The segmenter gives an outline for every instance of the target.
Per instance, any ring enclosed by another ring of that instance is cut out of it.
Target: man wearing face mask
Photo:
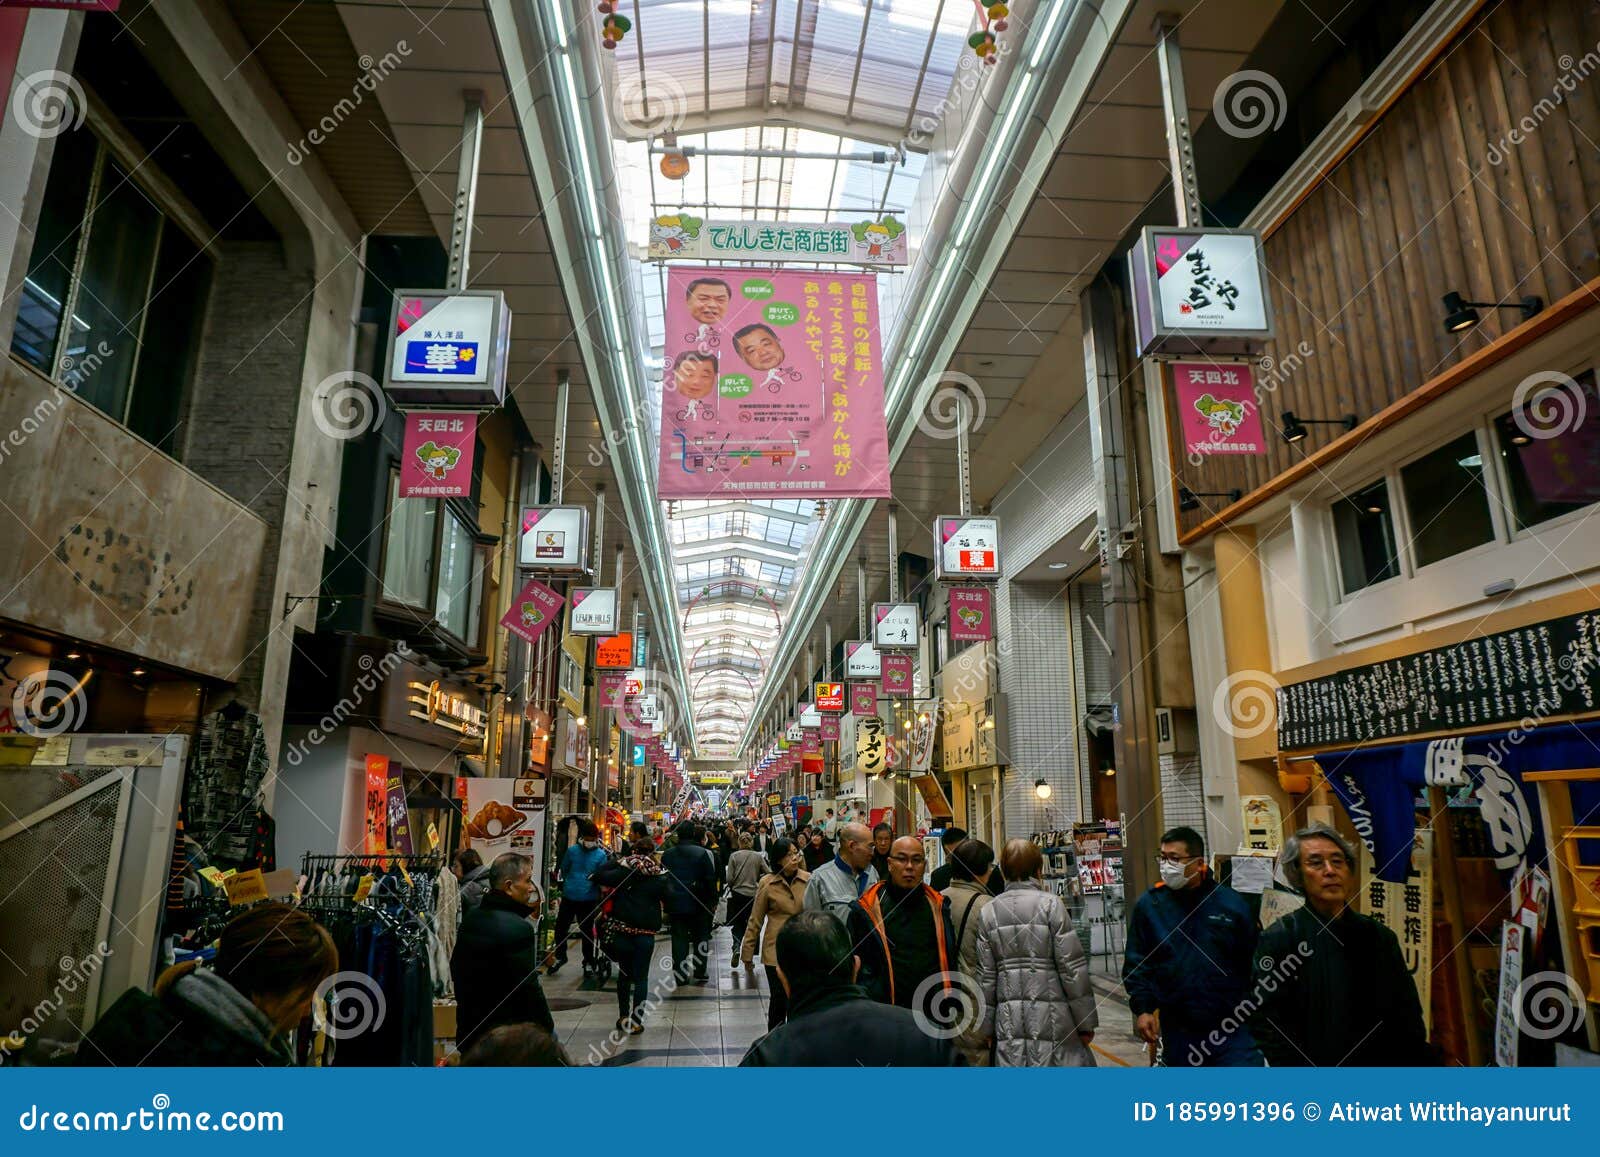
[[[552,976],[567,962],[570,931],[576,922],[581,935],[584,976],[598,973],[599,958],[595,938],[595,920],[601,901],[600,889],[592,880],[592,874],[610,859],[609,854],[601,843],[598,827],[590,820],[584,819],[578,822],[577,840],[566,849],[558,869],[562,892],[552,957],[545,971]]]
[[[1253,955],[1259,935],[1257,924],[1244,900],[1231,889],[1216,882],[1207,869],[1202,835],[1188,827],[1175,827],[1161,837],[1158,865],[1161,880],[1138,900],[1131,917],[1126,946],[1124,982],[1138,1035],[1148,1043],[1161,1042],[1165,1065],[1176,1067],[1241,1067],[1262,1065],[1261,1053],[1235,1011],[1251,985]]]

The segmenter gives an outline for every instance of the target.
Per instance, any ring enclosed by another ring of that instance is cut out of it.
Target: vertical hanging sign
[[[952,587],[949,591],[949,612],[948,627],[950,640],[960,642],[986,642],[993,639],[992,590],[987,587]]]
[[[388,757],[378,754],[366,754],[365,759],[365,817],[364,852],[368,855],[380,854],[387,850],[388,812],[387,786],[389,762]]]
[[[400,497],[467,497],[471,493],[477,424],[477,414],[409,412],[405,415],[405,427],[399,479]]]
[[[910,654],[884,654],[882,662],[882,673],[881,684],[884,695],[892,697],[910,697],[913,692],[913,663]]]
[[[540,635],[555,621],[564,602],[563,596],[536,579],[528,582],[518,594],[511,607],[501,620],[501,625],[514,634],[530,643],[536,642]]]
[[[849,684],[850,692],[849,710],[851,715],[857,717],[877,715],[877,684],[870,682],[858,682]]]

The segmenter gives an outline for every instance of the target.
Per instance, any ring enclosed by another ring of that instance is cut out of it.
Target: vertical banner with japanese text
[[[750,497],[889,497],[891,492],[875,277],[831,272],[675,266],[668,270],[658,496],[663,499],[692,499],[734,494]]]
[[[400,497],[465,497],[471,495],[477,423],[477,414],[409,412],[405,415],[405,427],[400,469]]]

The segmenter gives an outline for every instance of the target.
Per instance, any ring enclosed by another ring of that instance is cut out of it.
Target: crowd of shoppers
[[[449,937],[459,1064],[569,1065],[538,977],[563,967],[574,928],[581,938],[586,976],[604,953],[619,967],[617,1030],[634,1036],[644,1031],[656,939],[670,921],[672,977],[677,984],[708,983],[711,934],[720,910],[732,932],[736,964],[753,976],[758,953],[769,988],[767,1031],[743,1059],[746,1065],[1094,1066],[1098,1016],[1086,951],[1065,903],[1045,884],[1043,852],[1029,840],[1011,839],[1000,852],[954,827],[943,838],[944,864],[929,874],[923,840],[829,814],[791,840],[751,821],[682,822],[668,832],[636,822],[618,856],[607,851],[598,826],[583,820],[557,871],[562,893],[552,952],[541,962],[536,921],[542,906],[530,857],[508,852],[487,865],[471,848],[456,855],[439,881],[440,940]],[[1160,839],[1158,881],[1130,912],[1123,979],[1138,1038],[1167,1066],[1431,1064],[1416,988],[1391,930],[1351,909],[1357,886],[1355,848],[1334,829],[1314,824],[1287,839],[1277,866],[1305,904],[1262,931],[1246,900],[1212,876],[1199,832],[1176,826]],[[287,1065],[295,1062],[287,1043],[340,963],[333,939],[307,912],[271,902],[251,908],[227,923],[209,969],[192,962],[164,971],[150,992],[128,990],[100,1017],[76,1055],[79,1064]]]

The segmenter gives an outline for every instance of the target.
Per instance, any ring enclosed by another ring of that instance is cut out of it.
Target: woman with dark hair
[[[617,989],[619,1013],[616,1029],[635,1035],[643,1032],[642,1017],[648,994],[648,983],[656,936],[663,924],[663,907],[669,895],[669,879],[655,857],[654,842],[647,838],[635,841],[629,855],[602,865],[593,875],[594,882],[602,888],[611,889],[609,917],[617,931],[612,955],[621,969]]]
[[[464,1067],[572,1067],[573,1062],[559,1042],[544,1027],[531,1023],[499,1026],[481,1037],[461,1058],[459,1064]]]
[[[213,966],[202,970],[194,960],[167,968],[157,979],[152,994],[130,988],[99,1018],[77,1051],[76,1064],[83,1066],[291,1066],[295,1062],[284,1038],[308,1015],[317,989],[339,970],[338,954],[330,934],[308,914],[284,904],[272,903],[251,908],[232,919],[222,932]]]
[[[611,858],[602,844],[598,827],[590,819],[580,819],[577,824],[577,839],[565,850],[558,869],[561,886],[561,897],[552,956],[546,968],[547,975],[555,975],[567,961],[570,931],[574,923],[578,925],[582,946],[583,967],[585,978],[599,972],[599,956],[595,942],[594,920],[600,903],[599,889],[592,879],[593,873]]]
[[[788,996],[777,974],[776,942],[784,924],[802,910],[809,872],[804,869],[804,857],[795,842],[786,838],[777,838],[769,845],[768,860],[773,871],[762,879],[755,897],[741,948],[741,959],[747,969],[753,969],[753,957],[759,944],[769,986],[768,1021],[769,1031],[785,1021],[788,1008]]]
[[[810,836],[803,853],[806,869],[809,873],[830,862],[834,856],[834,848],[832,843],[826,836],[822,827],[818,825],[810,829]]]

